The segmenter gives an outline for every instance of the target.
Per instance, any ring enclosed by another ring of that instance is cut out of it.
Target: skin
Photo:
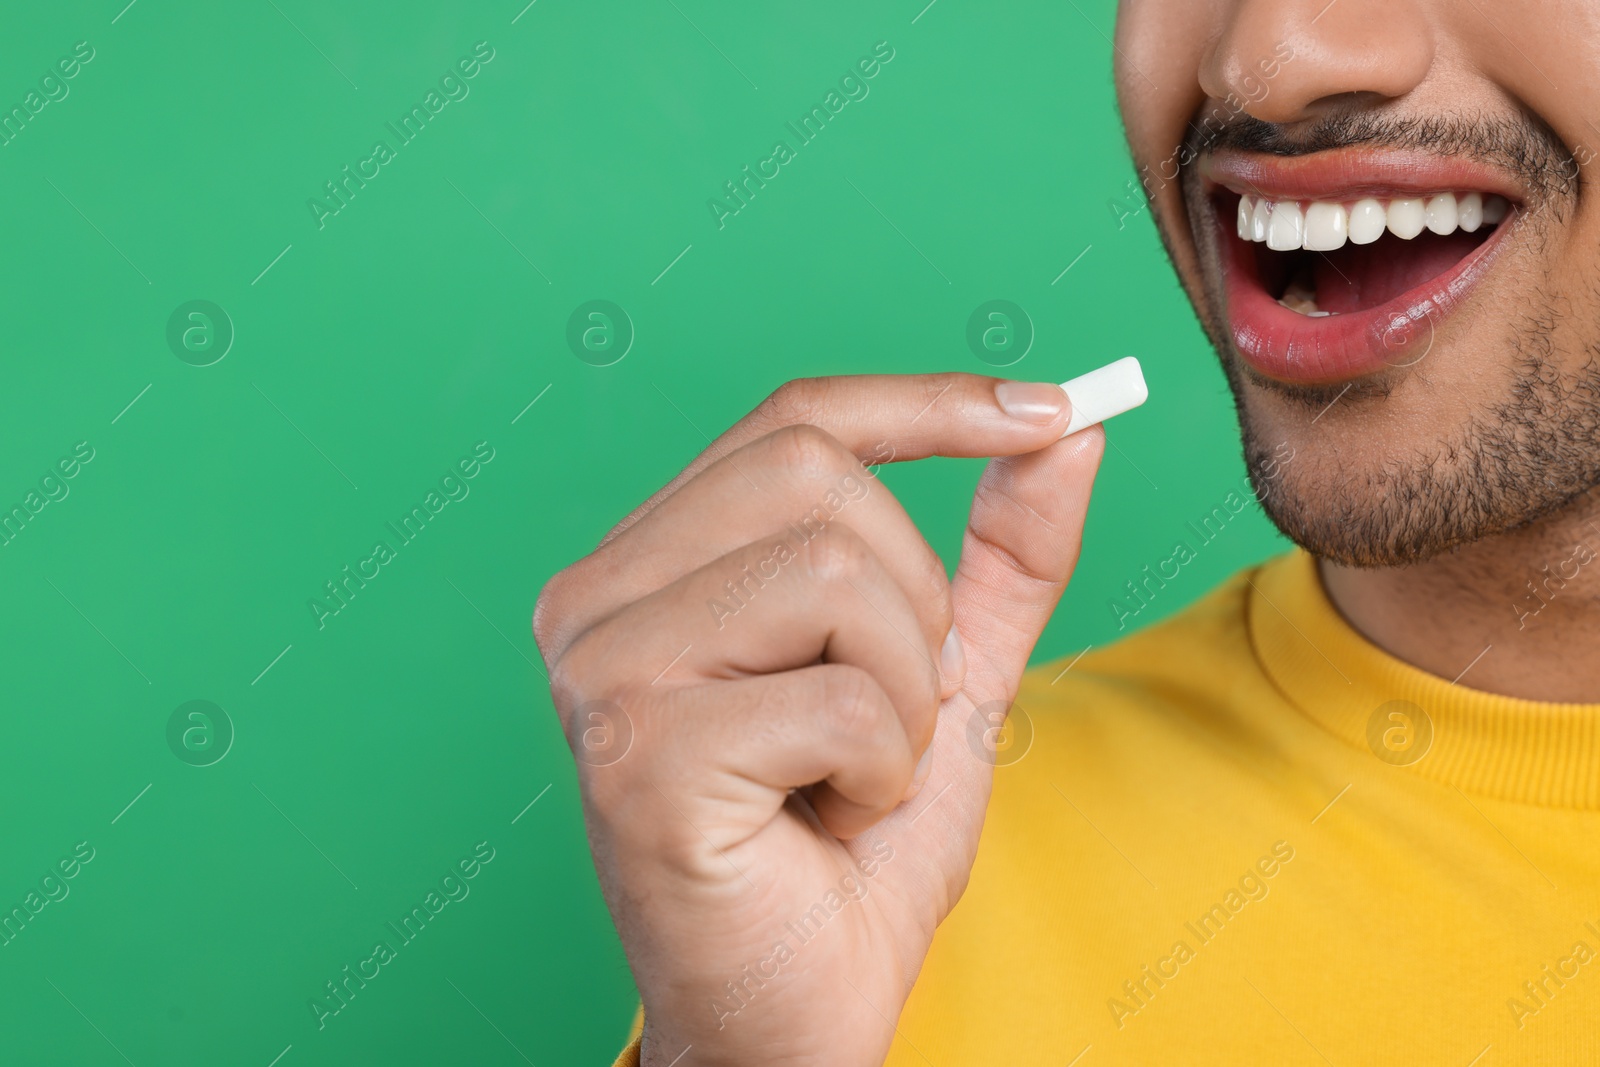
[[[1091,485],[1105,444],[1098,426],[1061,440],[1070,409],[1060,388],[961,375],[849,378],[789,383],[719,439],[679,477],[629,517],[594,553],[558,574],[539,597],[533,630],[551,673],[553,695],[575,748],[592,853],[645,1005],[645,1065],[667,1065],[692,1044],[696,1064],[880,1064],[934,931],[966,886],[990,789],[994,762],[970,740],[990,725],[986,709],[1009,706],[1028,657],[1076,562]],[[906,514],[864,465],[934,456],[994,456],[979,484],[953,581]],[[828,936],[806,945],[735,1014],[719,1016],[710,1005],[749,967],[769,958],[785,927],[841,886],[868,886],[828,921]],[[788,543],[794,555],[730,617],[707,609],[748,566],[771,576],[774,545]],[[843,487],[845,503],[815,537],[798,537],[790,527]]]
[[[936,928],[967,884],[989,795],[993,761],[978,744],[990,708],[1008,706],[1033,646],[1072,573],[1103,437],[1097,428],[1060,440],[1068,415],[1061,390],[963,375],[812,380],[785,385],[614,530],[596,551],[555,576],[540,596],[533,627],[576,756],[592,854],[645,1007],[644,1065],[665,1067],[692,1045],[694,1064],[880,1064]],[[1287,442],[1296,455],[1262,497],[1271,517],[1323,559],[1323,580],[1339,611],[1380,646],[1422,668],[1479,688],[1542,700],[1594,700],[1600,689],[1592,564],[1547,600],[1530,600],[1524,583],[1569,559],[1583,537],[1600,550],[1585,391],[1600,321],[1599,223],[1579,181],[1543,193],[1523,174],[1531,214],[1489,282],[1442,324],[1425,363],[1358,383],[1319,417],[1329,397],[1253,375],[1232,350],[1191,174],[1148,188],[1163,240],[1234,385],[1248,458]],[[1533,132],[1570,152],[1600,134],[1583,117],[1600,113],[1599,7],[1518,2],[1483,5],[1385,0],[1339,0],[1331,6],[1263,0],[1126,0],[1118,23],[1117,79],[1135,165],[1145,169],[1171,157],[1202,110],[1237,89],[1254,62],[1288,41],[1295,55],[1244,110],[1286,144],[1352,113],[1385,124],[1450,115]],[[932,455],[990,456],[953,581],[870,466]],[[773,945],[790,923],[842,886],[852,895],[821,937],[772,969]],[[711,1007],[733,981],[748,993],[737,1013]],[[829,500],[815,537],[792,527]],[[1531,351],[1549,395],[1529,388]],[[1484,441],[1511,441],[1484,468]],[[733,612],[727,582],[750,583]]]

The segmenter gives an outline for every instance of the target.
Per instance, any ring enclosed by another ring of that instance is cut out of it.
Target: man
[[[1580,174],[1600,133],[1592,5],[1393,0],[1126,0],[1117,31],[1117,78],[1130,145],[1171,258],[1226,367],[1259,500],[1302,551],[1243,573],[1179,616],[1105,650],[1024,673],[1032,646],[1071,574],[1103,436],[1096,428],[1060,440],[1069,412],[1058,387],[955,375],[803,381],[784,386],[542,593],[534,624],[577,755],[595,863],[643,999],[644,1033],[623,1062],[705,1064],[1595,1063],[1600,1051],[1600,676],[1596,507],[1587,492],[1600,481],[1600,218]],[[935,455],[990,456],[953,581],[868,466]]]

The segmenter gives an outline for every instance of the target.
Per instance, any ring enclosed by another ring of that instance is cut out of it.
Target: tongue
[[[1458,231],[1445,237],[1426,232],[1408,241],[1387,234],[1370,245],[1347,244],[1339,250],[1313,257],[1316,303],[1321,310],[1337,314],[1360,311],[1375,307],[1427,282],[1452,268],[1484,241],[1484,235]]]

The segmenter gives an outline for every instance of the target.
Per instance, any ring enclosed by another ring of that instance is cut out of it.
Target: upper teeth
[[[1402,239],[1413,239],[1425,229],[1443,236],[1459,229],[1473,233],[1486,223],[1494,226],[1505,218],[1510,206],[1504,197],[1473,192],[1458,194],[1447,192],[1420,198],[1400,198],[1383,201],[1369,197],[1351,203],[1278,201],[1242,196],[1238,206],[1237,231],[1240,239],[1266,243],[1271,249],[1283,251],[1298,249],[1329,251],[1342,247],[1348,241],[1360,245],[1376,242],[1386,229]]]

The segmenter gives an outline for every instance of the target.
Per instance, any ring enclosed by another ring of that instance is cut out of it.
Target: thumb
[[[1104,449],[1104,432],[1099,426],[1074,434],[1038,452],[991,460],[977,488],[952,589],[954,619],[968,657],[964,693],[980,708],[997,704],[1001,711],[1011,703],[1037,639],[1049,619],[1077,563],[1091,489]]]
[[[913,900],[923,901],[926,938],[961,895],[976,854],[997,758],[991,746],[1015,694],[1033,648],[1077,563],[1090,492],[1106,441],[1098,425],[1030,454],[992,459],[979,483],[952,589],[954,620],[965,652],[966,672],[962,689],[941,706],[925,780],[879,829],[912,859],[898,864],[889,880],[907,886]]]

